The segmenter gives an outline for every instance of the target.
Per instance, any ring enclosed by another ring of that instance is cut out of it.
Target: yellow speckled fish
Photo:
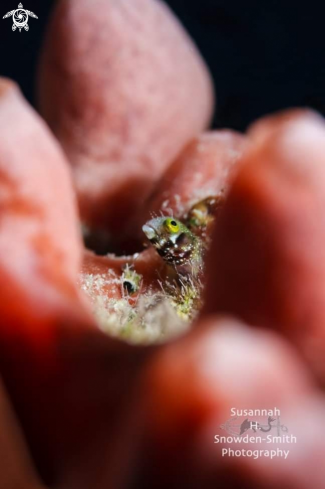
[[[150,242],[155,248],[164,261],[175,268],[177,272],[184,277],[189,276],[196,277],[202,271],[203,265],[203,249],[201,239],[196,236],[180,221],[172,217],[157,217],[147,222],[142,229]]]

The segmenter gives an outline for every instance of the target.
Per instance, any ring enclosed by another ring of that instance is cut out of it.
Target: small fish
[[[123,288],[126,293],[130,295],[132,295],[139,291],[141,285],[142,277],[141,275],[137,273],[128,265],[127,264],[124,268],[122,276],[122,282]]]
[[[175,218],[171,217],[157,217],[147,222],[142,228],[143,232],[165,262],[174,267],[177,273],[185,277],[190,276],[196,277],[201,272],[203,267],[202,246],[201,239],[193,234],[184,224]]]

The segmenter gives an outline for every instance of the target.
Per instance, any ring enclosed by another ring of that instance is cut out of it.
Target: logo
[[[243,435],[246,431],[252,430],[255,434],[257,431],[264,432],[270,432],[274,428],[277,432],[277,436],[281,436],[281,432],[286,433],[288,432],[288,428],[282,424],[281,425],[280,416],[274,417],[268,415],[267,421],[265,424],[246,418],[239,424],[233,423],[239,420],[237,416],[227,420],[225,423],[220,426],[220,428],[228,432],[229,434],[237,436]]]
[[[23,9],[23,5],[19,2],[18,9],[7,12],[3,17],[3,19],[7,18],[12,16],[13,21],[12,30],[14,31],[18,28],[20,32],[23,27],[27,32],[29,30],[28,21],[29,16],[38,19],[38,17],[32,12],[28,10]]]

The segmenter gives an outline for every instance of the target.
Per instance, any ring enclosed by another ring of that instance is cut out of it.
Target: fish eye
[[[165,225],[169,231],[173,232],[175,233],[179,231],[179,225],[175,219],[171,218],[167,218],[165,221]]]
[[[124,280],[123,282],[123,286],[126,291],[130,294],[134,294],[135,293],[137,289],[134,283],[133,283],[129,280]]]

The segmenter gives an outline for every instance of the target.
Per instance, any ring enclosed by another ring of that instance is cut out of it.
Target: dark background
[[[325,9],[320,1],[312,0],[304,3],[291,0],[274,1],[254,0],[168,0],[168,3],[181,20],[196,42],[208,64],[215,80],[218,100],[218,108],[214,123],[215,127],[228,127],[244,130],[250,122],[264,114],[292,106],[310,106],[325,114]],[[34,79],[39,51],[50,12],[56,0],[22,0],[24,7],[39,16],[38,20],[29,18],[30,32],[12,32],[12,19],[1,19],[6,12],[17,8],[19,0],[0,0],[0,10],[1,75],[10,77],[18,82],[27,98],[34,104]]]

